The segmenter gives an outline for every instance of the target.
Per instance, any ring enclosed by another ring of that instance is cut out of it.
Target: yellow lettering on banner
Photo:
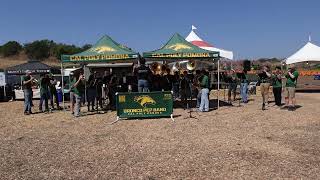
[[[124,113],[140,113],[144,110],[142,109],[124,109],[124,111],[123,109]]]
[[[174,58],[185,57],[210,57],[209,53],[178,53],[174,54],[151,54],[151,57],[170,57]]]
[[[128,54],[115,54],[109,55],[103,54],[101,55],[84,56],[70,56],[70,60],[73,61],[86,61],[90,60],[89,61],[101,60],[118,59],[125,59],[130,58]]]
[[[126,97],[125,95],[120,95],[119,97],[119,101],[120,103],[124,103],[126,100],[125,96]]]

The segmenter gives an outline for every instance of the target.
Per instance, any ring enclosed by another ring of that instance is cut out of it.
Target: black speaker
[[[243,67],[244,71],[250,71],[251,69],[251,61],[247,60],[243,61]]]

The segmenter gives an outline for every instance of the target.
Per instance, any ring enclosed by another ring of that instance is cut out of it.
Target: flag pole
[[[218,103],[217,101],[217,107],[219,111],[220,105],[219,100],[220,102],[220,96],[219,98],[220,94],[220,58],[219,56],[217,64],[218,68],[218,86],[217,90],[218,92],[217,99]]]
[[[65,111],[65,104],[64,89],[64,71],[63,62],[61,58],[61,82],[62,80],[61,84],[62,94],[63,110]]]

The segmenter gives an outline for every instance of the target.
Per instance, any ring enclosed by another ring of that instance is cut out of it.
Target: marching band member
[[[285,96],[286,108],[287,106],[289,111],[294,111],[296,107],[295,105],[296,105],[295,93],[297,82],[297,78],[298,80],[299,73],[296,69],[294,65],[291,65],[291,68],[289,68],[287,74],[284,76],[287,78],[285,92]],[[289,104],[290,102],[291,100],[291,105]]]
[[[22,77],[22,86],[24,94],[24,114],[27,115],[32,114],[31,108],[32,104],[32,84],[34,79],[35,78],[31,76],[31,71],[27,70],[26,73],[26,75]]]

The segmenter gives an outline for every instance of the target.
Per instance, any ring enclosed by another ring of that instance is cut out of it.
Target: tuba
[[[191,60],[187,62],[187,69],[191,71],[195,70],[196,66],[196,62],[193,60]]]
[[[175,65],[172,66],[172,71],[174,72],[178,72],[180,69],[180,64],[181,63],[177,62],[173,64]]]

